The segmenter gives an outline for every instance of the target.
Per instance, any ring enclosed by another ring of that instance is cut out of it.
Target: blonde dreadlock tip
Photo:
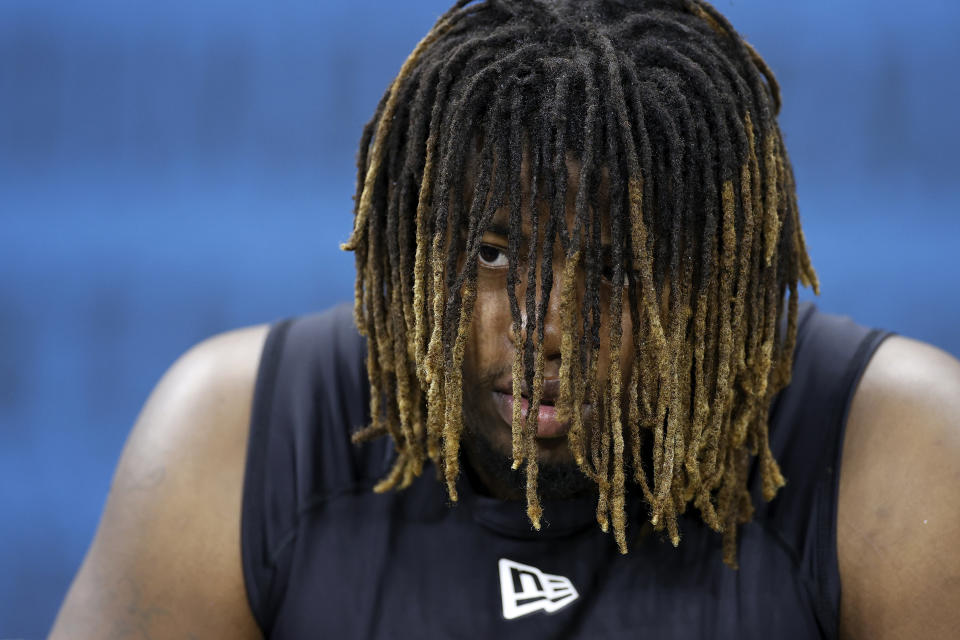
[[[776,496],[780,489],[786,485],[786,479],[781,475],[779,471],[775,471],[776,475],[771,478],[769,484],[764,482],[763,493],[763,497],[765,501],[769,502]]]
[[[659,516],[658,514],[654,514],[650,520],[651,524],[655,527],[659,524]]]
[[[677,535],[671,536],[671,542],[674,547],[678,547],[680,541],[680,537],[678,533]]]
[[[389,479],[385,479],[376,484],[373,488],[374,493],[384,493],[392,489],[395,483],[390,481]]]
[[[528,516],[530,520],[532,526],[535,530],[539,531],[541,528],[541,521],[540,516],[542,512],[539,508],[535,509],[531,508],[528,511]]]

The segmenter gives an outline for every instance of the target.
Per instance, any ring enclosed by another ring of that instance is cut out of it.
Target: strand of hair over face
[[[442,16],[405,61],[361,137],[353,234],[343,248],[355,251],[357,270],[355,319],[367,339],[371,423],[355,436],[358,441],[387,434],[395,441],[396,462],[376,491],[406,487],[432,462],[456,502],[463,423],[463,363],[476,298],[480,241],[497,208],[509,207],[507,296],[515,335],[520,336],[513,364],[513,464],[525,468],[527,510],[533,528],[541,527],[535,416],[543,395],[544,326],[550,295],[560,296],[562,337],[558,412],[572,424],[567,439],[576,464],[597,486],[597,521],[627,553],[627,528],[647,519],[677,546],[682,536],[677,517],[694,506],[707,526],[723,535],[723,560],[735,568],[737,527],[753,517],[748,472],[756,460],[763,498],[770,501],[785,482],[769,446],[768,411],[775,394],[789,382],[796,339],[799,283],[820,291],[800,227],[793,174],[776,120],[780,100],[777,82],[762,59],[712,6],[699,0],[575,1],[490,0],[458,3]],[[568,159],[579,162],[573,224],[567,215]],[[563,280],[552,293],[555,247],[561,247]],[[531,227],[528,251],[520,252],[523,220]],[[529,419],[519,412],[523,388],[529,389]]]

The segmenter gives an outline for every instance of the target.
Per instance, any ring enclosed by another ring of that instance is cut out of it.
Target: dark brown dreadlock
[[[692,502],[708,526],[724,535],[724,562],[736,566],[736,527],[753,517],[747,477],[751,456],[759,457],[764,498],[770,500],[785,482],[768,446],[768,410],[774,395],[789,382],[796,335],[798,281],[819,291],[799,223],[792,171],[775,118],[780,106],[779,88],[767,65],[714,8],[701,0],[486,0],[459,0],[418,44],[385,94],[361,138],[354,232],[343,248],[356,252],[356,324],[367,338],[372,423],[356,436],[358,440],[390,434],[398,455],[392,471],[375,488],[379,491],[410,485],[428,459],[437,465],[455,501],[462,425],[462,365],[477,289],[477,260],[483,234],[497,209],[509,204],[507,291],[515,334],[525,336],[513,364],[513,467],[526,463],[528,516],[539,529],[541,512],[537,489],[536,418],[542,396],[544,320],[552,286],[554,244],[564,249],[559,415],[572,423],[567,440],[579,468],[599,486],[597,517],[605,531],[610,521],[621,552],[626,552],[625,485],[629,469],[648,504],[651,523],[679,544],[677,518]],[[624,290],[632,328],[633,370],[621,371],[623,295],[610,295],[607,303],[598,292],[602,276]],[[529,157],[531,238],[528,257],[520,256],[522,158]],[[573,228],[568,227],[565,209],[569,156],[580,161]],[[611,355],[607,380],[597,381],[601,339],[607,339]],[[542,234],[537,229],[538,189],[550,204]],[[600,239],[601,224],[610,225],[610,256],[605,258]],[[608,408],[584,421],[579,408],[587,402]],[[519,407],[523,381],[531,391],[526,422]],[[609,304],[610,330],[601,337],[601,304]],[[652,461],[640,463],[648,432],[652,437]],[[597,206],[602,173],[608,206]],[[534,326],[522,332],[521,303]],[[520,277],[526,277],[526,300],[517,300]],[[534,292],[538,260],[542,277],[539,300]],[[780,322],[788,296],[785,336]],[[574,274],[584,273],[581,294]]]

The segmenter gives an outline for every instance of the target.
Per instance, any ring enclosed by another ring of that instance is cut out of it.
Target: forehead
[[[522,162],[520,180],[521,202],[521,230],[524,238],[528,238],[532,230],[532,216],[538,216],[538,234],[542,234],[559,188],[563,188],[566,226],[572,230],[576,225],[578,197],[582,197],[586,215],[591,217],[598,214],[601,228],[601,241],[606,245],[610,240],[609,172],[603,167],[593,168],[588,177],[587,192],[580,194],[583,169],[582,162],[567,152],[565,160],[566,175],[564,185],[560,187],[557,180],[553,180],[553,188],[549,188],[548,181],[540,175],[536,189],[537,203],[531,202],[533,190],[533,173],[529,155],[525,148]],[[508,190],[503,202],[496,210],[485,232],[507,238],[512,207]],[[468,181],[472,192],[472,176]],[[495,163],[494,172],[499,168]]]

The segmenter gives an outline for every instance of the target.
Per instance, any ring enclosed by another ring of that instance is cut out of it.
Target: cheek
[[[630,378],[634,356],[632,319],[628,307],[629,303],[625,294],[621,319],[621,335],[620,366],[622,379],[625,385]],[[610,318],[608,312],[602,315],[602,322],[600,330],[600,352],[598,362],[598,377],[602,380],[607,380],[611,356],[609,342]],[[609,305],[609,301],[605,300],[603,304]]]

